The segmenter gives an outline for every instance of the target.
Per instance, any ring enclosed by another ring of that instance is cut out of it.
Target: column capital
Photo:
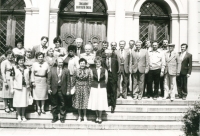
[[[115,16],[115,11],[107,11],[108,15],[111,16]]]
[[[179,15],[177,14],[171,14],[171,20],[178,20],[179,19]]]
[[[32,7],[31,10],[33,14],[36,13],[34,14],[39,14],[39,9],[34,7]]]
[[[139,19],[139,18],[141,14],[141,12],[134,12],[133,14],[133,18],[138,19]]]
[[[181,20],[188,20],[188,14],[179,14],[180,21]]]
[[[50,11],[50,13],[58,13],[59,9],[60,8],[51,8]]]
[[[125,17],[128,18],[132,18],[134,13],[133,11],[126,11],[125,13]]]

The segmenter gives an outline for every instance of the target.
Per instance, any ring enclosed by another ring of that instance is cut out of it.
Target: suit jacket
[[[101,57],[104,59],[106,58],[105,52],[102,48],[100,51],[99,49],[96,53],[96,56],[100,56]]]
[[[80,53],[79,55],[78,53],[78,49],[76,49],[76,57],[77,55],[80,59],[80,54],[84,53],[85,53],[85,51],[83,47],[80,48]]]
[[[48,90],[52,90],[52,92],[54,95],[57,91],[58,85],[58,78],[57,67],[52,67],[49,73],[48,74],[47,82]],[[70,92],[71,86],[70,74],[68,69],[64,68],[62,69],[61,78],[61,89],[63,94],[64,94],[65,96],[66,92]]]
[[[20,70],[15,66],[14,67],[14,71],[15,73],[13,83],[13,88],[16,89],[22,89],[23,87],[22,83],[23,79],[22,81],[23,76]],[[29,69],[24,69],[24,77],[26,84],[26,86],[30,86],[29,73]]]
[[[181,64],[179,56],[176,52],[172,51],[174,52],[171,52],[171,57],[168,56],[170,56],[170,52],[169,51],[165,53],[165,59],[166,63],[165,70],[165,74],[168,73],[170,74],[168,75],[175,75],[180,74]]]
[[[124,58],[123,56],[124,62],[124,67],[125,73],[129,73],[129,65],[130,59],[130,55],[129,51],[124,49]],[[116,51],[119,64],[119,73],[121,71],[120,66],[121,61],[121,57],[120,50],[118,50]]]
[[[136,56],[136,50],[134,50],[133,49],[132,54],[130,58],[130,73],[136,73],[137,71],[138,69],[140,73],[145,73],[146,70],[148,73],[149,69],[149,62],[148,51],[143,49],[140,49],[139,57]]]
[[[186,53],[181,63],[181,69],[180,73],[184,75],[191,74],[192,68],[192,54],[191,54],[187,52]],[[181,52],[179,52],[179,58],[181,56]]]
[[[113,79],[116,83],[118,80],[118,75],[119,67],[118,60],[114,58],[111,57],[111,63],[110,61],[111,65],[110,63],[111,67],[111,71],[113,76]],[[106,60],[103,60],[102,64],[102,68],[103,67],[107,69],[108,72],[109,70],[106,64]]]
[[[34,47],[33,45],[32,52],[32,57],[34,58],[36,54],[36,53],[41,52],[40,47],[42,45],[35,45]],[[47,51],[48,47],[46,47],[46,49]],[[46,54],[46,53],[45,51],[45,56]]]

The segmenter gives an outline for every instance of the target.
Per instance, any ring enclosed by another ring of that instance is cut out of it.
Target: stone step
[[[139,121],[178,121],[182,120],[183,114],[181,113],[114,113],[114,114],[107,112],[103,112],[102,118],[103,120],[118,121],[134,121],[138,120]],[[27,119],[46,119],[50,120],[52,119],[52,115],[50,112],[46,112],[46,114],[41,114],[40,116],[36,113],[38,112],[33,112],[35,113],[27,113],[26,116]],[[0,111],[0,118],[4,118],[15,119],[17,116],[15,112],[11,113],[5,113],[4,111]],[[69,120],[75,120],[78,118],[78,114],[76,113],[72,112],[66,114],[66,119]],[[88,118],[88,120],[95,120],[96,116],[95,112],[88,112],[87,116]]]
[[[115,112],[117,112],[132,113],[137,112],[142,113],[147,112],[151,113],[150,112],[154,113],[158,112],[159,113],[179,113],[186,112],[189,106],[179,106],[169,105],[171,106],[167,105],[117,105],[115,109]],[[66,110],[69,111],[76,112],[77,110],[73,108],[70,108]],[[33,105],[32,107],[28,107],[27,111],[33,111]],[[44,110],[48,111],[50,110],[48,105],[47,107],[46,105],[46,109]],[[111,107],[109,107],[107,111],[109,112],[111,111]],[[2,110],[4,110],[2,105],[1,111]]]
[[[58,121],[55,123],[51,123],[51,121],[49,120],[28,120],[25,122],[19,122],[15,119],[0,119],[0,127],[3,128],[29,128],[34,129],[38,128],[43,129],[47,128],[50,129],[59,129],[57,128],[64,129],[97,129],[120,130],[179,130],[183,127],[183,123],[178,121],[173,121],[169,122],[165,121],[151,121],[153,122],[147,121],[103,121],[102,124],[98,124],[92,121],[84,122],[79,122],[71,120],[66,120],[65,123],[60,123],[60,121]]]

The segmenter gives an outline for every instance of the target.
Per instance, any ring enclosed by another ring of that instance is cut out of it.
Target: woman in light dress
[[[63,56],[67,55],[66,49],[65,48],[61,46],[62,41],[61,40],[59,37],[55,37],[53,41],[53,42],[55,45],[54,52],[54,56],[57,57],[65,57]]]
[[[4,101],[5,111],[5,112],[10,113],[8,112],[13,112],[14,110],[12,105],[13,101],[12,103],[13,94],[11,92],[11,83],[10,81],[12,77],[13,71],[13,66],[15,65],[14,58],[14,53],[13,55],[12,51],[8,51],[5,53],[6,59],[7,60],[4,60],[1,64],[1,73],[3,80],[3,86],[1,99],[2,97]],[[9,106],[8,104],[9,102]]]
[[[28,100],[30,92],[30,86],[29,69],[24,65],[25,59],[25,57],[23,56],[18,55],[16,61],[16,66],[14,66],[14,72],[15,70],[11,83],[13,84],[11,84],[13,96],[13,106],[16,107],[17,112],[18,116],[18,121],[26,121],[25,114],[25,108],[28,107]]]
[[[44,61],[44,56],[45,56],[42,52],[38,52],[36,55],[37,62],[33,63],[32,69],[31,80],[33,88],[33,98],[36,102],[37,108],[37,112],[39,116],[41,113],[45,114],[44,106],[45,104],[45,100],[49,99],[48,98],[47,85],[47,75],[49,71],[50,68],[47,62]],[[40,105],[41,103],[41,107]]]
[[[25,54],[25,50],[23,45],[23,41],[21,40],[20,40],[16,42],[16,46],[13,50],[13,52],[16,58],[17,58],[18,54],[19,55],[23,56]]]
[[[107,94],[106,86],[108,79],[108,73],[106,69],[102,67],[101,66],[102,58],[98,56],[95,59],[96,68],[92,69],[92,79],[90,95],[88,105],[88,109],[90,109],[96,111],[96,122],[98,123],[102,123],[102,111],[106,110],[108,109],[108,105]]]

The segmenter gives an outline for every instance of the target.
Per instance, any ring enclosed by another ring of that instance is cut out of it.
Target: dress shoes
[[[62,123],[65,123],[65,119],[60,119],[61,124]]]
[[[142,98],[143,97],[138,97],[138,100],[141,100]]]
[[[58,121],[58,118],[53,118],[51,122],[52,123],[54,123]]]
[[[186,100],[186,97],[182,97],[182,100]]]
[[[133,96],[133,100],[137,100],[137,99],[136,95],[134,98]]]
[[[111,113],[114,113],[115,109],[116,108],[112,106],[111,109]]]
[[[182,99],[182,97],[178,95],[179,96],[174,97],[177,99]]]

